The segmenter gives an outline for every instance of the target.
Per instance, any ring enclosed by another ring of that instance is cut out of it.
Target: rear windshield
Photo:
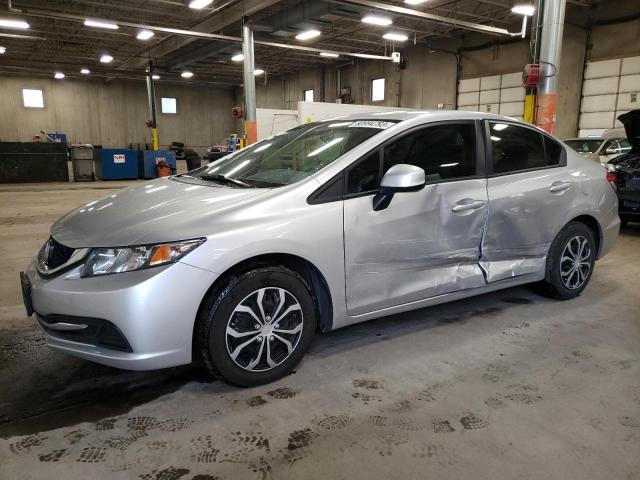
[[[597,151],[598,147],[602,144],[603,140],[595,139],[575,139],[564,141],[568,146],[574,150],[579,153],[593,153]]]
[[[223,181],[231,179],[251,187],[270,187],[286,185],[298,182],[327,166],[344,154],[395,123],[390,121],[351,120],[305,124],[255,144],[225,157],[204,167],[187,173],[186,176],[209,180]]]

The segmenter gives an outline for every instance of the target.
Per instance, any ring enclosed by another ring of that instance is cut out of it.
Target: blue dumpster
[[[138,170],[137,151],[128,149],[97,149],[95,152],[95,173],[98,178],[102,180],[113,180],[134,179],[138,179]]]
[[[176,170],[176,158],[174,152],[166,150],[153,151],[149,150],[139,151],[138,162],[138,172],[139,178],[148,179],[155,178],[158,176],[157,171],[157,163],[165,163],[171,166],[174,174]]]

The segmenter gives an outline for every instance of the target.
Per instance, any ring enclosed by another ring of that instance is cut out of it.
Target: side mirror
[[[373,208],[376,212],[387,208],[396,192],[407,192],[418,191],[424,188],[425,184],[425,173],[423,169],[414,165],[404,164],[398,164],[391,167],[384,175],[381,181],[379,193],[374,196],[373,203]]]

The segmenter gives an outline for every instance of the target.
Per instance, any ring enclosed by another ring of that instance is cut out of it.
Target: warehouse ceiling
[[[231,61],[231,56],[241,51],[241,45],[235,41],[204,39],[191,36],[155,31],[154,37],[143,41],[136,38],[141,25],[241,37],[242,15],[250,19],[257,40],[307,46],[334,51],[388,56],[392,50],[460,36],[474,29],[454,24],[458,20],[479,26],[483,25],[518,31],[521,17],[510,12],[515,0],[430,0],[413,6],[401,1],[367,2],[406,8],[455,20],[449,23],[403,13],[379,11],[358,0],[217,0],[201,10],[188,8],[189,0],[46,0],[13,0],[0,9],[0,17],[26,20],[31,26],[26,30],[0,28],[0,46],[6,47],[6,53],[0,56],[0,72],[49,76],[59,69],[69,76],[80,76],[80,68],[88,68],[93,76],[108,78],[142,78],[148,61],[153,59],[163,80],[182,81],[179,73],[186,69],[195,73],[192,82],[199,82],[238,85],[242,77],[242,64]],[[256,67],[265,70],[270,78],[283,76],[310,67],[344,62],[344,58],[324,58],[316,52],[292,50],[257,44],[255,49]],[[371,13],[391,18],[394,25],[386,27],[362,23],[362,17]],[[118,23],[120,28],[113,30],[84,26],[85,18],[106,20]],[[383,39],[381,34],[390,30],[406,34],[410,39],[402,43],[392,43]],[[295,35],[309,29],[321,30],[320,36],[308,41],[295,40]],[[99,63],[99,57],[106,53],[114,57],[110,64]],[[585,7],[587,0],[570,0]],[[487,33],[487,40],[497,36]]]

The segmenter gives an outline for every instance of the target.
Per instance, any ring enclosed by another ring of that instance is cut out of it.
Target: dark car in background
[[[628,140],[631,145],[631,150],[615,158],[608,163],[608,179],[616,188],[619,201],[619,214],[623,226],[630,222],[640,222],[640,110],[634,110],[617,117],[624,126]]]

